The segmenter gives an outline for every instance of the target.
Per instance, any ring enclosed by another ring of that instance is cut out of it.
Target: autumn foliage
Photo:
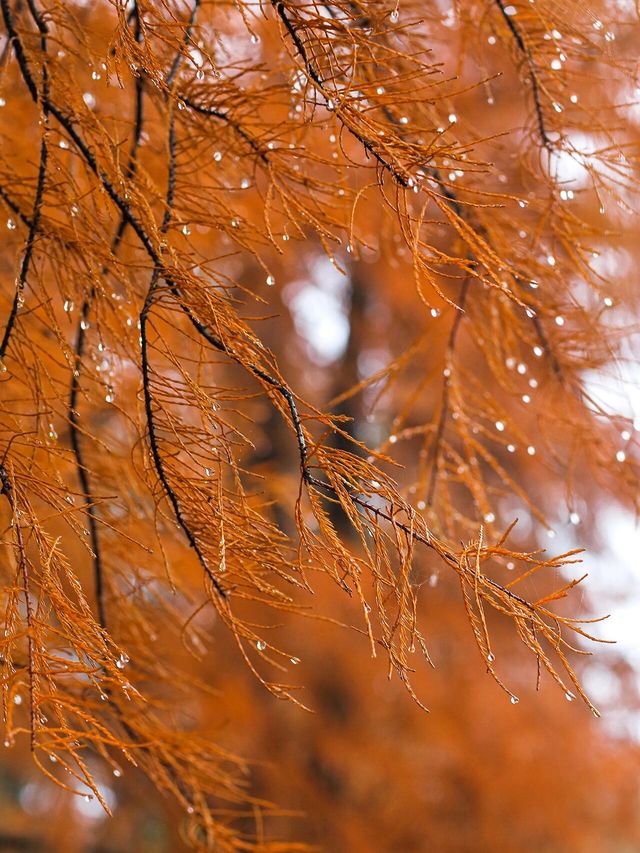
[[[583,547],[599,548],[596,515],[607,500],[635,510],[638,470],[633,413],[598,396],[634,366],[633,326],[638,307],[632,281],[638,146],[635,118],[638,18],[633,4],[490,0],[467,4],[350,2],[68,2],[0,0],[5,35],[1,83],[0,202],[6,217],[0,277],[0,485],[3,539],[0,669],[8,773],[25,773],[59,817],[77,828],[64,842],[48,827],[38,843],[57,849],[91,849],[76,803],[117,815],[105,831],[117,849],[299,850],[308,843],[334,850],[604,850],[604,840],[638,845],[636,746],[603,730],[582,673],[602,634],[598,602],[584,597]],[[168,836],[161,843],[139,825],[151,802]],[[624,661],[604,657],[633,705],[632,679]],[[12,832],[30,838],[17,809],[9,809]]]

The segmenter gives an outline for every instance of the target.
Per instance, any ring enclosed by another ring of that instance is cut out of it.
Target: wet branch
[[[95,295],[95,287],[92,287],[88,298],[84,300],[81,308],[76,340],[74,361],[68,407],[68,419],[70,426],[70,441],[75,458],[77,471],[84,497],[93,554],[95,590],[97,608],[100,625],[105,628],[107,623],[104,596],[104,571],[98,527],[97,511],[91,487],[88,469],[85,463],[78,426],[79,414],[77,409],[83,356],[85,349],[88,320]],[[137,169],[137,157],[142,133],[144,84],[143,78],[136,76],[134,132],[125,173],[128,178],[133,178]],[[117,255],[129,222],[122,216],[110,247],[112,256]],[[137,3],[132,11],[135,28],[134,33],[136,41],[140,41],[142,33]],[[106,267],[101,270],[103,278],[109,273]]]
[[[42,72],[42,92],[39,98],[34,82],[35,102],[39,100],[42,106],[42,133],[36,189],[26,244],[18,277],[12,306],[0,346],[0,360],[5,357],[18,312],[24,300],[24,292],[33,254],[35,240],[40,220],[43,201],[48,160],[48,146],[47,142],[49,105],[49,85],[47,69],[44,58],[46,54],[47,46],[46,40],[47,30],[46,24],[40,19],[37,24],[41,35],[40,42],[43,63]],[[6,194],[2,196],[7,201]]]
[[[507,13],[503,0],[494,0],[508,28],[512,34],[519,49],[525,58],[528,66],[529,76],[531,82],[533,98],[539,132],[543,146],[551,153],[553,150],[553,146],[548,136],[546,129],[544,113],[540,96],[540,87],[537,76],[536,65],[530,50],[526,45],[519,28],[513,19]]]
[[[298,33],[296,27],[288,16],[285,6],[281,0],[271,0],[272,4],[290,37],[303,64],[307,75],[315,85],[328,102],[332,99],[326,88],[326,84],[313,60],[309,56],[307,50]],[[341,115],[341,110],[338,105],[335,112],[338,118],[347,131],[357,139],[364,148],[378,163],[384,169],[395,179],[398,184],[404,188],[409,186],[408,178],[403,174],[377,150],[374,144],[354,128],[344,121]]]

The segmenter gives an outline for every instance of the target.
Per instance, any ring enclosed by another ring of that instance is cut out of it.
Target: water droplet
[[[528,455],[533,456],[534,456],[536,452],[536,448],[533,446],[529,446],[528,445],[527,450]]]
[[[91,802],[93,799],[93,795],[87,794],[88,795],[84,795],[83,800],[84,798],[85,802]]]
[[[119,768],[115,768],[114,767],[113,772],[114,777],[119,778],[122,776],[122,772]]]
[[[495,424],[495,428],[500,432],[504,431],[505,427],[505,424],[501,421],[496,421]]]
[[[256,643],[256,647],[259,651],[263,651],[265,650],[267,646],[266,642],[262,640],[258,640]]]
[[[514,453],[516,449],[515,445],[511,444],[507,445],[507,451],[510,453]]]
[[[431,588],[435,588],[437,586],[438,582],[438,577],[437,573],[432,573],[429,578],[429,585]]]
[[[189,236],[191,234],[191,230],[189,226],[185,224],[182,228],[182,232],[185,236]]]
[[[115,395],[114,390],[112,386],[108,386],[107,391],[105,395],[105,401],[108,403],[113,403],[115,399]]]
[[[395,444],[397,441],[397,436],[393,434],[389,436],[389,441],[391,444]]]
[[[14,696],[14,704],[18,706],[22,704],[22,697],[19,693]]]
[[[101,75],[98,71],[94,70],[91,76],[94,81],[96,81],[101,79]]]
[[[622,450],[618,450],[616,454],[616,460],[619,462],[624,462],[626,459],[626,455],[625,451]]]
[[[81,329],[86,331],[90,328],[90,324],[89,321],[83,318],[80,323],[80,325]]]
[[[189,805],[186,810],[189,815],[194,814],[194,810],[193,806]]]
[[[430,313],[433,318],[438,318],[440,315],[440,310],[436,308],[430,308]]]
[[[275,284],[275,277],[271,274],[267,276],[266,280],[266,284],[269,286],[274,286]]]
[[[122,671],[128,663],[129,663],[130,659],[125,653],[122,653],[116,662],[116,667]]]
[[[560,315],[559,315],[555,317],[555,324],[561,327],[565,324],[565,318]]]
[[[511,704],[516,705],[514,704],[518,704],[519,700],[518,696],[512,695],[510,699]]]
[[[495,655],[491,652],[489,652],[487,656],[487,660],[490,662],[494,662],[495,660]]]
[[[563,111],[563,107],[557,102],[553,102],[553,106],[554,110],[558,113],[560,113]]]
[[[196,79],[200,81],[204,79],[205,75],[205,73],[203,69],[199,68],[196,72]]]
[[[242,189],[247,189],[250,185],[250,180],[247,178],[243,178],[240,185]],[[283,238],[284,240],[284,235]]]
[[[541,346],[534,346],[533,349],[534,355],[539,358],[540,356],[541,358],[544,352]]]
[[[50,439],[54,441],[57,440],[58,436],[53,424],[49,424],[49,430],[48,434]]]
[[[396,23],[399,19],[399,12],[397,8],[390,13],[390,19],[392,23]]]
[[[551,62],[551,68],[554,70],[561,70],[562,68],[562,62],[558,59],[553,59]]]
[[[571,691],[567,691],[565,694],[565,699],[566,697],[567,701],[574,701],[572,700],[576,697],[575,696]]]
[[[297,665],[300,663],[300,659],[296,657],[292,657],[291,659],[290,657],[290,663],[293,665]]]
[[[489,512],[484,515],[484,521],[488,523],[493,523],[495,520],[495,515],[493,512]]]
[[[218,150],[214,152],[213,157],[214,161],[219,162],[222,160],[223,156],[222,152]]]
[[[250,39],[252,44],[258,44],[260,41],[260,37],[256,34],[252,34]]]

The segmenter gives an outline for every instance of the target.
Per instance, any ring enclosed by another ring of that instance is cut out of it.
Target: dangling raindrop
[[[116,667],[121,670],[123,670],[129,662],[130,658],[124,653],[122,653],[116,662]]]

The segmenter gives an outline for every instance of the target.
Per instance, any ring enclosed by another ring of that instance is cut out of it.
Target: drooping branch
[[[543,145],[549,152],[553,152],[553,145],[547,133],[538,77],[538,73],[535,61],[529,49],[517,24],[507,12],[503,0],[494,0],[503,18],[527,64],[538,128],[541,141]]]
[[[379,151],[378,145],[361,133],[347,118],[346,108],[342,105],[333,103],[334,96],[328,89],[316,65],[308,53],[295,25],[287,14],[287,10],[282,0],[271,0],[273,6],[291,39],[303,65],[305,74],[325,100],[327,104],[331,104],[339,120],[345,128],[363,147],[367,153],[371,155],[382,168],[389,173],[400,186],[406,189],[410,186],[409,177],[404,174],[388,159]]]
[[[0,346],[0,360],[4,359],[18,312],[24,301],[24,292],[33,254],[35,240],[38,232],[44,196],[48,159],[49,97],[49,85],[48,72],[46,64],[47,40],[47,26],[39,17],[37,23],[40,34],[40,47],[42,55],[42,68],[41,91],[40,96],[34,86],[33,92],[35,101],[40,102],[42,110],[42,133],[40,147],[39,164],[35,194],[24,253],[18,277],[12,307],[5,328],[4,334]],[[6,202],[7,197],[2,195]]]
[[[92,547],[95,585],[95,593],[100,624],[105,628],[107,623],[104,583],[104,566],[98,526],[97,512],[92,492],[89,473],[82,448],[79,426],[78,398],[80,392],[81,374],[91,307],[95,298],[95,286],[92,286],[90,293],[82,303],[77,331],[68,408],[68,419],[70,427],[70,440],[76,463],[76,467],[84,498]],[[125,172],[127,179],[133,179],[137,170],[137,159],[143,127],[143,118],[144,80],[139,75],[136,79],[133,135]],[[110,253],[115,257],[118,252],[128,225],[128,220],[122,215],[111,244]],[[136,1],[131,13],[135,25],[134,36],[139,43],[142,35],[138,5]],[[105,266],[100,273],[103,278],[110,272]]]

